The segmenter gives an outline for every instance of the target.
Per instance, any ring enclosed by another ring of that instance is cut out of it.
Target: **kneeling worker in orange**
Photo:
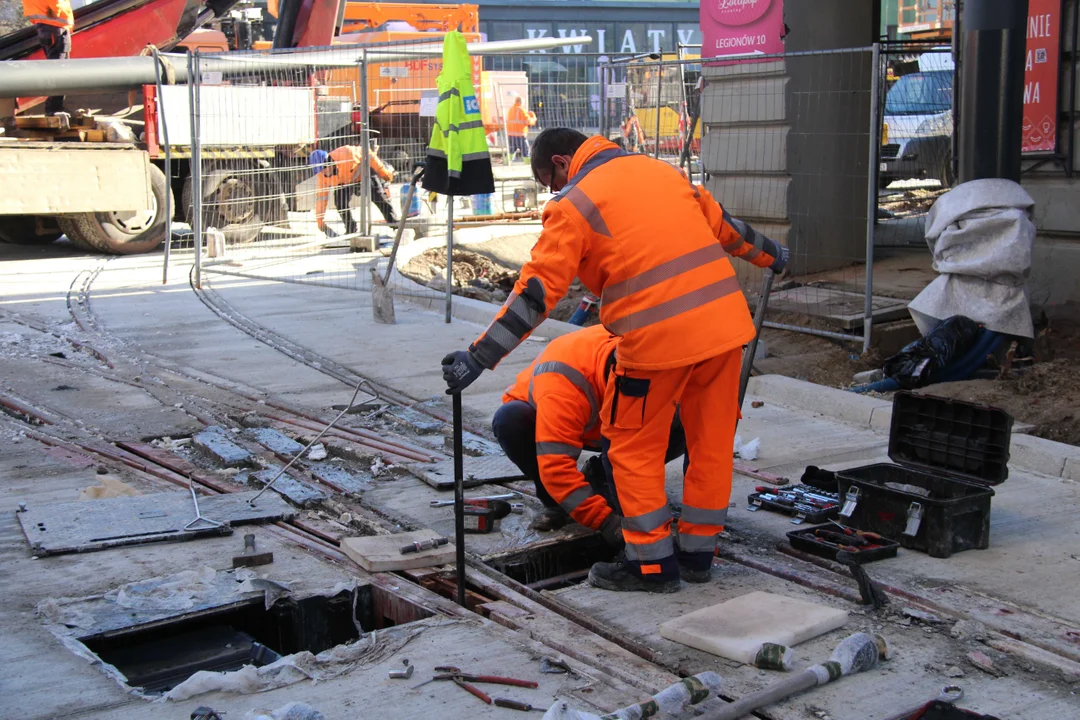
[[[542,531],[558,529],[571,520],[598,531],[612,549],[622,550],[621,516],[609,476],[610,464],[606,468],[602,455],[593,456],[579,471],[578,460],[583,450],[602,451],[600,403],[604,396],[607,382],[615,365],[619,338],[610,334],[603,326],[597,325],[554,339],[529,367],[519,373],[514,383],[503,396],[503,404],[495,414],[492,423],[493,433],[507,456],[534,484],[543,509],[533,521],[530,528]],[[676,414],[667,445],[665,463],[685,454],[685,438]]]
[[[443,374],[450,392],[458,392],[493,367],[537,327],[561,298],[576,274],[589,291],[601,297],[600,317],[604,327],[621,338],[616,365],[601,408],[602,430],[624,519],[625,557],[614,563],[595,563],[589,581],[604,589],[677,592],[680,579],[707,582],[718,535],[724,527],[731,488],[733,438],[738,414],[737,400],[742,346],[755,335],[750,314],[727,252],[781,273],[788,251],[725,212],[704,188],[690,185],[677,168],[646,156],[628,154],[607,140],[558,127],[539,134],[530,159],[536,180],[559,194],[543,209],[543,230],[506,304],[483,334],[468,348],[443,359]],[[664,486],[664,460],[669,428],[678,404],[692,463],[685,476],[677,541],[671,535],[672,519]]]

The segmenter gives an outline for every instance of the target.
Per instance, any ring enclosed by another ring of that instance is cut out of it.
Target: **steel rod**
[[[454,195],[447,195],[447,244],[446,267],[445,310],[445,323],[451,323],[452,309],[453,285],[453,274],[452,270],[453,258],[453,243],[454,221],[453,217],[454,205]]]
[[[195,258],[194,276],[196,289],[201,289],[201,262],[203,238],[202,187],[200,125],[199,84],[197,80],[199,68],[199,59],[197,51],[188,55],[189,76],[197,79],[188,85],[189,92],[191,145],[190,174],[192,186],[192,200],[193,208],[192,227]]]
[[[454,500],[455,516],[455,533],[456,555],[457,601],[462,607],[466,607],[466,570],[464,520],[463,426],[461,392],[452,393],[453,413],[454,473],[455,487],[455,496]]]
[[[741,371],[738,401],[741,409],[743,402],[752,370],[754,357],[762,328],[774,277],[772,269],[766,269],[763,276],[761,292],[754,317],[755,335],[747,346],[744,355]]]
[[[878,196],[878,166],[881,143],[881,133],[879,122],[880,44],[874,43],[872,52],[870,122],[870,132],[868,152],[868,169],[866,214],[865,280],[863,342],[862,353],[867,353],[870,348],[872,332],[873,308],[873,280],[874,242]]]
[[[159,53],[156,48],[152,48],[152,56],[155,62],[155,80],[156,96],[155,100],[157,117],[161,119],[161,144],[164,151],[164,172],[166,179],[165,208],[165,236],[163,252],[162,285],[167,284],[172,234],[172,193],[171,154],[167,124],[164,120],[161,75],[161,65]]]

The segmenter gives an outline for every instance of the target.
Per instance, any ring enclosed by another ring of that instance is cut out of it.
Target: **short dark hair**
[[[538,169],[546,169],[550,172],[555,171],[551,158],[557,155],[564,155],[573,156],[581,145],[588,139],[586,135],[574,129],[562,127],[547,128],[539,134],[533,143],[530,153],[530,164],[535,179],[539,182]]]

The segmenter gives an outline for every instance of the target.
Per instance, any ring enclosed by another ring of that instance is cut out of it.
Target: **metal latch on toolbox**
[[[912,537],[916,536],[921,524],[923,513],[923,509],[921,504],[917,502],[912,502],[907,512],[907,524],[903,534]]]
[[[846,517],[851,517],[855,510],[860,497],[860,489],[856,486],[852,486],[846,491],[844,505],[840,511],[840,515]]]

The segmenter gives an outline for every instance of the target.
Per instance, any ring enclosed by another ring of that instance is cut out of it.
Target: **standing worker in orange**
[[[38,41],[47,59],[52,60],[69,58],[71,50],[71,35],[74,24],[73,12],[69,0],[23,0],[24,15],[34,25]],[[64,96],[53,96],[46,98],[45,115],[55,115],[64,111]]]
[[[316,206],[315,211],[318,228],[329,235],[333,234],[325,222],[325,214],[328,206],[330,189],[334,188],[334,203],[348,234],[355,234],[359,229],[351,214],[350,205],[351,197],[362,193],[361,172],[363,161],[362,147],[345,145],[328,152],[320,149],[314,150],[309,156],[309,164],[317,178]],[[379,209],[389,225],[395,226],[398,220],[396,212],[390,200],[389,183],[393,177],[393,170],[378,158],[377,151],[374,147],[369,151],[369,163],[373,174],[370,185],[371,200]]]
[[[527,138],[528,128],[535,126],[537,121],[535,113],[524,109],[523,97],[516,95],[512,106],[507,114],[506,125],[509,148],[512,162],[515,155],[520,152],[523,159],[530,157],[530,148]]]
[[[677,168],[648,156],[629,154],[602,137],[588,137],[570,128],[552,128],[539,134],[530,161],[536,181],[558,193],[543,211],[543,230],[508,300],[486,331],[468,349],[445,356],[442,370],[450,392],[459,392],[517,347],[546,317],[576,277],[601,300],[600,315],[603,325],[621,339],[612,379],[607,384],[600,418],[623,518],[624,557],[612,563],[594,563],[589,576],[591,584],[608,590],[677,592],[680,576],[691,582],[707,582],[718,535],[725,525],[730,494],[742,346],[754,336],[754,325],[727,253],[781,273],[787,262],[787,250],[727,213],[704,188],[690,185]],[[679,407],[691,463],[685,475],[677,542],[671,535],[672,518],[664,485],[664,457],[675,408]]]

